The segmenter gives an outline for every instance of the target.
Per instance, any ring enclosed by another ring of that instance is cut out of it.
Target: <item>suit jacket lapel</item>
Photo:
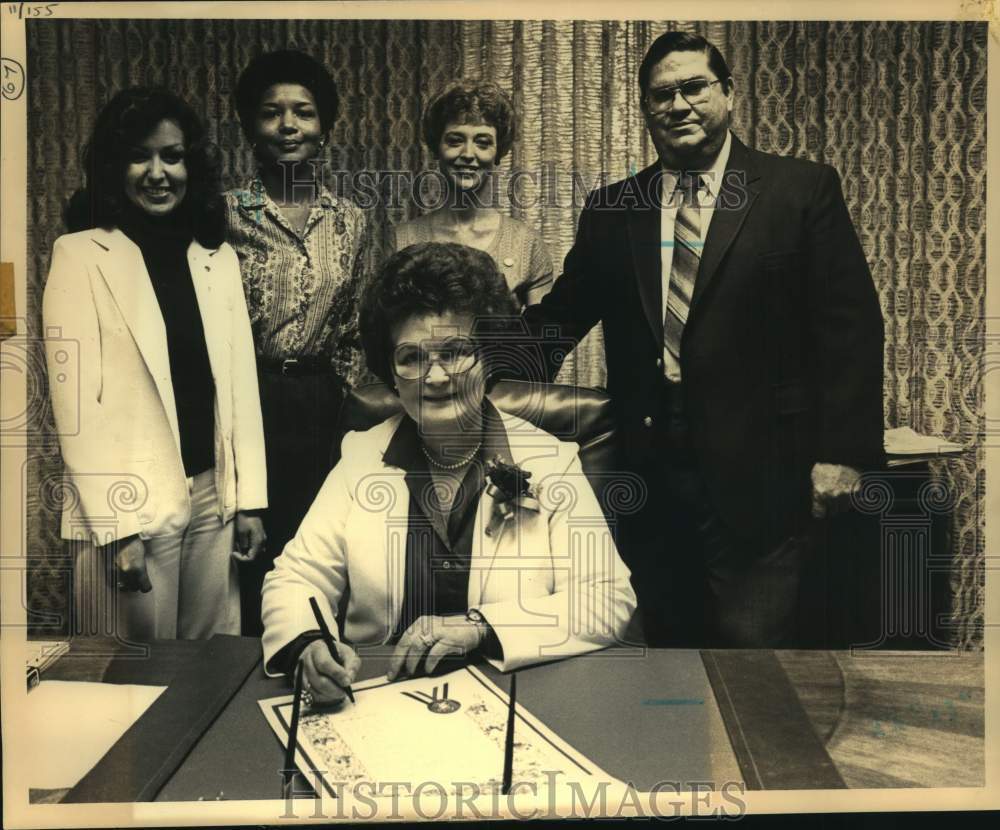
[[[409,528],[409,493],[402,470],[389,470],[386,483],[395,495],[389,502],[390,507],[368,511],[369,528],[364,535],[366,544],[377,537],[381,541],[372,546],[372,550],[380,550],[382,555],[373,562],[374,567],[370,571],[375,579],[383,573],[388,591],[384,608],[386,613],[384,634],[387,640],[395,630],[400,618],[405,590],[407,540]]]
[[[407,539],[409,527],[409,493],[402,470],[388,466],[382,478],[369,477],[361,483],[361,487],[377,503],[369,505],[363,511],[357,539],[363,543],[357,546],[365,551],[360,559],[364,560],[362,567],[374,585],[383,580],[387,591],[384,603],[379,604],[380,623],[385,626],[382,633],[387,640],[396,628],[401,612],[405,588]],[[387,489],[392,495],[387,498]]]
[[[627,210],[627,226],[638,290],[645,318],[655,342],[662,343],[663,335],[660,212],[660,168],[658,163],[645,169],[632,178],[632,185],[626,183],[624,193],[626,198],[633,193],[637,202]]]
[[[157,388],[178,448],[180,443],[164,322],[157,298],[146,269],[141,250],[120,230],[109,232],[95,229],[91,238],[98,248],[97,265],[113,297]]]
[[[490,491],[488,478],[479,499],[470,558],[470,576],[468,590],[469,607],[475,607],[481,603],[485,589],[491,578],[494,561],[502,539],[510,532],[511,518],[501,526],[491,536],[487,536],[485,531],[489,527],[493,514],[495,500]],[[506,464],[515,464],[504,417],[488,398],[484,400],[485,423],[483,457],[488,462],[497,457]]]
[[[691,325],[698,306],[716,275],[723,259],[741,227],[759,192],[756,182],[760,178],[751,153],[734,135],[724,181],[717,199],[705,243],[689,311],[687,326]]]
[[[220,339],[220,334],[230,332],[229,326],[219,324],[224,321],[219,317],[225,310],[220,303],[222,299],[213,287],[213,257],[217,250],[207,250],[196,242],[192,242],[187,251],[188,263],[202,321],[210,365],[217,389],[222,389],[229,385],[222,382],[230,375],[230,344],[228,339]],[[221,405],[223,395],[218,396]]]
[[[481,604],[485,590],[492,576],[493,563],[502,539],[510,531],[507,527],[509,520],[491,536],[487,536],[485,532],[490,522],[493,512],[494,498],[484,490],[481,496],[477,513],[470,560],[470,573],[468,589],[468,597],[469,607],[475,607]]]
[[[402,607],[405,582],[406,548],[409,528],[410,490],[406,481],[406,472],[399,442],[396,450],[390,451],[404,416],[395,415],[395,425],[383,455],[384,469],[381,475],[362,479],[356,491],[360,507],[356,538],[363,541],[360,547],[371,550],[371,556],[359,557],[359,565],[374,583],[384,580],[388,591],[383,607],[385,616],[381,621],[384,625],[383,635],[388,639],[397,626]],[[373,430],[367,434],[377,433]]]

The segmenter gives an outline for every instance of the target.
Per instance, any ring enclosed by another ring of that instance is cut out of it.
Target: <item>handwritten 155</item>
[[[59,5],[59,3],[38,4],[31,4],[24,2],[19,3],[11,3],[7,4],[7,10],[12,15],[17,15],[19,20],[25,17],[33,18],[53,16],[53,9]]]

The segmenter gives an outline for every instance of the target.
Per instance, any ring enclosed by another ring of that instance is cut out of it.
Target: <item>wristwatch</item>
[[[482,613],[477,609],[471,608],[466,611],[465,619],[475,625],[479,635],[479,641],[478,645],[481,646],[485,640],[489,632],[489,625]]]

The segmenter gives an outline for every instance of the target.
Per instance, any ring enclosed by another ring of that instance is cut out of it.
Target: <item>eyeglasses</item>
[[[450,377],[470,371],[477,364],[479,357],[477,345],[471,338],[455,337],[446,341],[438,348],[425,348],[417,344],[403,343],[396,347],[393,359],[393,371],[399,378],[407,380],[418,380],[426,377],[435,361]]]
[[[723,83],[721,79],[710,81],[704,78],[695,78],[674,86],[648,89],[646,96],[648,108],[653,112],[664,112],[672,109],[678,91],[689,105],[694,106],[708,100],[711,87],[715,84]]]

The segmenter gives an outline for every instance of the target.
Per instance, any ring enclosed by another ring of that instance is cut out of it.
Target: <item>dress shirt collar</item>
[[[449,514],[445,514],[440,506],[429,464],[422,450],[422,444],[416,424],[408,415],[404,414],[383,455],[384,463],[405,470],[405,481],[412,502],[434,530],[440,540],[449,551],[453,550],[453,540],[457,539],[462,518],[472,516],[461,511],[460,500],[453,505]],[[483,441],[481,447],[464,471],[460,485],[467,498],[474,497],[477,503],[486,481],[486,462],[498,456],[506,463],[512,464],[509,444],[501,416],[490,401],[484,397],[483,406]],[[471,503],[466,503],[466,509],[473,510]]]
[[[732,133],[727,131],[726,139],[714,161],[708,169],[703,171],[688,171],[697,172],[701,175],[702,188],[708,192],[711,200],[715,201],[721,188],[732,145]],[[663,204],[669,204],[669,196],[675,192],[681,171],[663,168],[662,186]]]
[[[416,423],[405,413],[383,454],[383,461],[388,465],[400,468],[408,472],[428,472],[427,462],[421,448],[421,442]],[[483,444],[477,456],[483,463],[498,455],[504,463],[514,464],[502,417],[488,397],[483,399]]]
[[[258,172],[242,190],[237,191],[237,198],[240,206],[249,211],[267,207],[277,212],[279,208],[269,195]],[[336,207],[336,199],[325,185],[320,184],[317,203],[324,208],[329,209]]]

